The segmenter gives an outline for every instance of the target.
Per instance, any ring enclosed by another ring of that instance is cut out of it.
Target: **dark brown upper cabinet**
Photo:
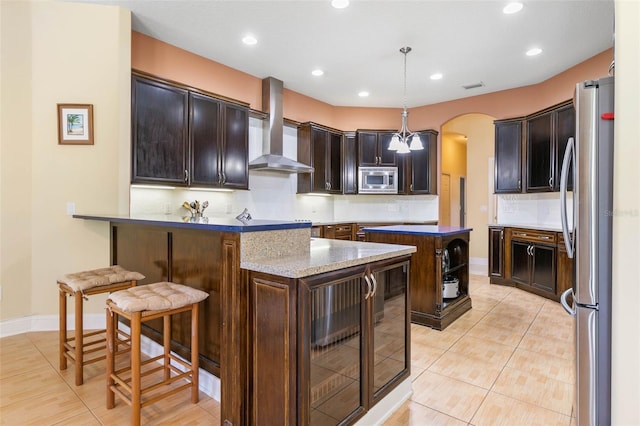
[[[133,76],[132,81],[132,183],[158,183],[178,185],[187,185],[188,181],[186,160],[188,151],[187,137],[188,133],[188,91],[155,81]]]
[[[343,149],[343,134],[339,131],[323,127],[314,123],[304,123],[298,127],[298,161],[311,165],[315,169],[310,174],[298,174],[298,193],[306,193],[313,192],[337,194],[341,194],[343,185],[343,165],[342,161]]]
[[[355,132],[344,132],[343,153],[343,194],[357,194],[358,185],[357,182],[358,177],[357,174],[357,145]]]
[[[527,117],[526,141],[527,145],[526,178],[526,192],[550,192],[559,190],[560,174],[565,149],[569,138],[575,136],[575,111],[572,103],[568,101],[536,114]]]
[[[196,186],[216,186],[234,189],[248,189],[248,109],[231,104],[203,95],[190,93],[190,133],[189,137],[191,150],[190,163],[190,184]]]
[[[388,150],[389,143],[395,131],[358,130],[356,135],[358,147],[358,166],[388,166],[393,167],[398,166],[398,157],[395,151]]]
[[[417,132],[420,136],[424,148],[421,150],[416,150],[406,154],[397,154],[399,158],[401,155],[406,157],[406,171],[405,183],[406,187],[404,193],[411,195],[418,194],[437,194],[437,138],[438,132],[431,130],[426,130]]]
[[[494,121],[495,127],[494,189],[495,193],[518,193],[522,192],[522,128],[523,118],[500,120]]]
[[[220,187],[234,189],[248,189],[248,140],[249,112],[248,107],[224,101],[208,95],[133,74],[132,82],[132,183],[154,183],[189,186]]]

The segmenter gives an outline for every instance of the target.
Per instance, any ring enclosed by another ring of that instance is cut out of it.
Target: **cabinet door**
[[[132,80],[132,182],[169,183],[176,185],[186,185],[187,155],[188,101],[188,92],[184,90],[133,75]]]
[[[206,96],[190,93],[190,144],[191,148],[190,185],[217,185],[221,182],[220,168],[220,149],[218,143],[221,131],[220,127],[221,103],[217,100]]]
[[[355,133],[349,133],[344,135],[343,154],[343,168],[342,183],[343,181],[342,190],[343,194],[357,194],[357,147]]]
[[[312,128],[311,133],[311,164],[315,170],[312,173],[312,192],[327,192],[329,189],[329,182],[327,178],[328,158],[328,144],[329,144],[327,131],[322,129]]]
[[[302,393],[300,415],[300,424],[337,424],[342,420],[365,411],[365,397],[362,379],[363,375],[364,351],[363,345],[365,328],[363,321],[364,294],[367,288],[363,279],[363,268],[353,268],[344,272],[327,274],[317,279],[300,279],[301,308],[308,309],[301,318],[309,324],[300,328],[309,331],[302,345],[306,354],[299,380],[309,386],[301,385]]]
[[[531,253],[532,257],[531,272],[531,285],[544,291],[556,295],[556,250],[554,246],[538,245],[536,244],[532,246]]]
[[[223,187],[237,189],[248,189],[248,123],[249,117],[248,108],[231,104],[223,104],[223,131],[220,146],[222,154],[221,159],[221,182]]]
[[[326,173],[329,186],[328,190],[333,193],[342,193],[342,142],[343,138],[341,134],[333,132],[328,132],[328,149],[327,160],[328,160]]]
[[[377,165],[384,166],[392,166],[390,167],[398,166],[398,157],[395,152],[388,149],[390,143],[394,132],[379,132],[378,135],[378,142],[377,144],[379,164]]]
[[[409,374],[410,356],[409,348],[410,344],[409,340],[408,301],[408,274],[409,266],[408,262],[380,267],[374,267],[369,274],[373,288],[373,295],[369,297],[370,318],[372,318],[373,326],[371,358],[372,364],[370,381],[373,387],[372,397],[374,403],[386,395],[388,387],[392,382],[400,381]]]
[[[555,161],[554,190],[559,191],[560,181],[560,175],[566,147],[570,137],[575,137],[575,110],[573,105],[568,105],[559,109],[556,114],[555,136],[556,140]],[[573,162],[569,170],[567,185],[569,190],[573,190]]]
[[[556,266],[556,274],[557,272],[556,280],[557,284],[556,293],[558,297],[566,290],[573,287],[574,272],[573,274],[574,264],[573,259],[568,257],[565,247],[562,232],[558,236],[558,244]]]
[[[410,158],[410,194],[437,194],[437,132],[419,132],[424,148],[423,150],[413,151],[409,154]]]
[[[489,227],[489,268],[488,275],[492,278],[504,278],[504,228],[497,228]]]
[[[522,189],[521,183],[522,124],[522,120],[513,120],[509,121],[495,121],[495,145],[494,188],[496,193],[519,193]]]
[[[530,284],[530,257],[529,253],[530,243],[516,240],[512,240],[511,245],[511,277],[513,281],[528,285]]]
[[[553,157],[552,120],[553,114],[550,112],[527,120],[527,166],[526,170],[527,180],[526,191],[529,192],[553,191]]]
[[[370,132],[360,131],[357,133],[358,153],[358,166],[378,166],[378,139],[377,132]]]

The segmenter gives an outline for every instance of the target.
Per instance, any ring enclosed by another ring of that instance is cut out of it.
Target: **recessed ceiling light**
[[[318,76],[322,76],[324,73],[324,71],[320,69],[316,69],[311,72],[313,74],[311,75]]]
[[[358,93],[358,96],[361,97],[367,97],[369,96],[369,92],[365,91],[362,91]]]
[[[518,12],[523,9],[523,4],[519,2],[509,2],[503,9],[503,13],[508,14],[513,14]]]
[[[253,45],[257,44],[257,40],[254,36],[249,34],[242,38],[243,43],[247,45]]]
[[[541,52],[542,54],[542,49],[538,48],[530,48],[526,53],[527,56],[535,56],[540,54]]]
[[[337,9],[342,9],[348,7],[349,3],[349,0],[332,0],[331,3],[332,6]]]
[[[435,73],[430,76],[431,81],[432,80],[438,80],[443,78],[443,77],[442,73]]]

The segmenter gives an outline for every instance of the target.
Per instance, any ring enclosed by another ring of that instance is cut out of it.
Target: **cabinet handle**
[[[413,191],[413,188],[414,186],[412,182],[410,185],[410,191],[414,192]]]
[[[366,301],[371,295],[372,289],[372,285],[367,275],[365,275],[364,278],[367,284],[368,288],[364,298],[365,298]]]
[[[226,183],[226,176],[224,172],[222,174],[221,172],[222,180],[221,182],[222,184]]]
[[[519,178],[518,182],[518,186],[517,188],[520,192],[521,188],[521,181]]]
[[[500,236],[501,234],[501,240],[505,239],[504,238],[504,230],[501,230]]]
[[[185,169],[184,172],[184,182],[188,182],[189,177],[189,173],[188,170]]]
[[[550,177],[549,182],[549,187],[552,188],[553,188],[553,177]]]
[[[535,246],[533,244],[531,247],[531,255],[532,257],[536,254],[534,254],[535,250]]]
[[[373,274],[370,274],[371,279],[373,283],[373,290],[371,296],[374,296],[376,294],[377,288],[377,281],[374,276]]]
[[[545,240],[550,240],[553,238],[550,236],[546,236],[542,235],[537,237],[540,239]]]

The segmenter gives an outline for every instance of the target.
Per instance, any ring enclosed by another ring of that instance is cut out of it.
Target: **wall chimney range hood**
[[[307,165],[283,156],[283,130],[284,126],[283,109],[283,82],[272,77],[263,78],[262,85],[262,107],[264,112],[268,114],[268,119],[264,121],[263,134],[263,155],[250,162],[248,166],[250,170],[259,170],[289,173],[309,173],[313,171],[313,167]]]

